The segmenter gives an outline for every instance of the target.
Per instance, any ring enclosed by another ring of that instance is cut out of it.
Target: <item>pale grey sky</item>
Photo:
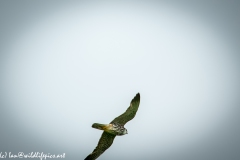
[[[33,152],[41,152],[53,154],[66,153],[66,159],[71,160],[84,159],[96,146],[102,132],[91,127],[92,123],[108,123],[117,116],[123,113],[137,92],[141,93],[141,101],[139,110],[135,118],[125,126],[130,134],[116,138],[112,146],[98,159],[113,159],[117,160],[124,159],[204,160],[239,159],[240,138],[239,117],[239,53],[240,3],[235,1],[128,1],[93,1],[89,2],[77,1],[0,1],[1,8],[0,67],[1,76],[0,83],[1,127],[0,152],[26,153]]]

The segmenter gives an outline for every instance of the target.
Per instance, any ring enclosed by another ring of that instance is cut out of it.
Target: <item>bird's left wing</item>
[[[116,136],[116,135],[111,134],[104,131],[99,141],[97,146],[92,153],[87,156],[84,160],[93,160],[97,159],[100,155],[112,145],[113,141]]]
[[[124,113],[117,117],[111,122],[109,123],[117,123],[123,125],[127,124],[126,123],[134,118],[138,109],[140,102],[140,94],[138,93],[132,100],[129,107],[128,108]]]

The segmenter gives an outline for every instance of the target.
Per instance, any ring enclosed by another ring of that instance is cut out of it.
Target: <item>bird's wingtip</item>
[[[140,93],[138,92],[134,98],[134,100],[140,100]]]

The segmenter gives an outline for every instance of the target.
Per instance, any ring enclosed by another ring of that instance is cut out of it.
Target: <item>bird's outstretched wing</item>
[[[92,153],[87,156],[84,160],[93,160],[97,159],[100,155],[112,145],[113,141],[116,136],[116,135],[111,134],[104,131],[99,141],[97,146],[93,151]]]
[[[135,97],[132,100],[129,107],[128,108],[124,113],[117,117],[111,122],[109,123],[117,123],[123,125],[127,124],[126,123],[134,118],[138,109],[140,102],[140,95],[138,92]]]

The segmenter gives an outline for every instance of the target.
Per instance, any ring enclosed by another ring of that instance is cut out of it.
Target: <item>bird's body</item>
[[[127,130],[125,129],[123,125],[116,123],[108,124],[104,124],[94,123],[92,126],[92,127],[97,129],[104,130],[106,132],[110,133],[114,135],[119,136],[127,134]]]
[[[110,124],[103,124],[95,123],[91,126],[94,128],[98,129],[103,130],[102,136],[101,137],[96,148],[95,148],[93,152],[86,157],[85,160],[94,160],[98,158],[101,154],[111,146],[115,137],[127,134],[127,129],[123,127],[126,123],[134,118],[138,109],[140,102],[140,94],[138,93],[133,99],[130,104],[130,105],[126,111],[121,115],[117,117],[112,121],[111,120]]]

